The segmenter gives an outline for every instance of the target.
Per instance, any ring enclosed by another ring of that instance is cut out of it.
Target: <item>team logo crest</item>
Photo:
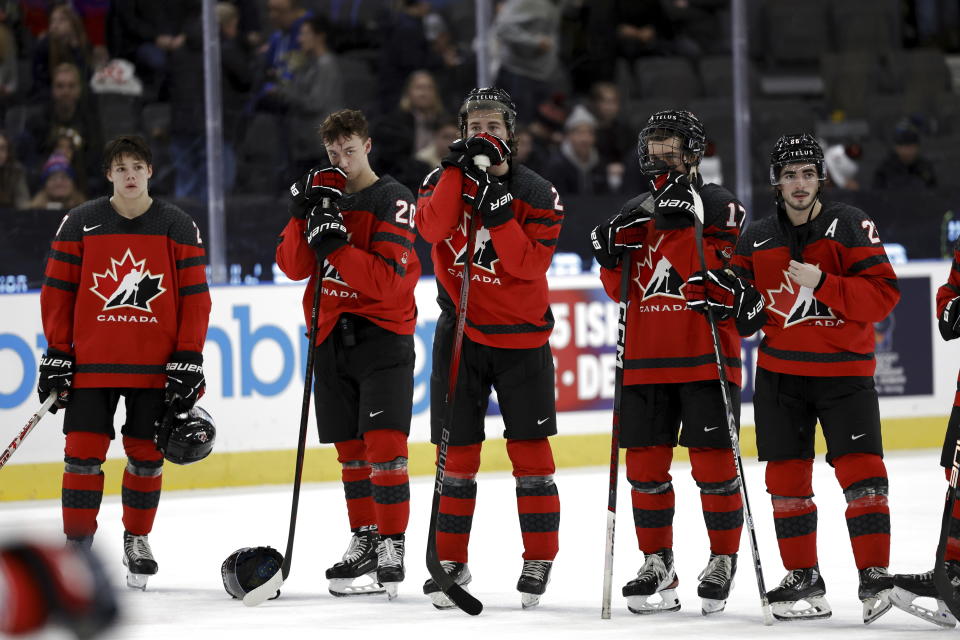
[[[664,238],[661,234],[654,245],[648,245],[643,259],[637,265],[637,273],[634,280],[643,293],[642,301],[658,296],[683,300],[684,298],[681,289],[685,283],[668,258],[656,253]],[[646,284],[642,283],[646,279]]]
[[[93,274],[94,285],[89,289],[104,301],[103,311],[125,308],[129,308],[151,312],[151,302],[167,290],[162,286],[163,274],[152,274],[146,267],[146,259],[137,261],[128,247],[120,261],[112,257],[110,268],[103,272]]]
[[[783,327],[786,328],[806,321],[829,320],[836,321],[836,317],[832,310],[813,296],[813,289],[798,285],[791,280],[786,271],[783,271],[784,280],[779,288],[765,290],[769,300],[767,308],[784,319]]]
[[[477,229],[473,256],[472,265],[491,274],[496,274],[495,263],[499,261],[489,230],[482,226]],[[460,234],[463,234],[462,245],[458,248],[454,246],[453,241],[454,236],[447,238],[445,242],[454,255],[453,266],[464,266],[464,256],[467,246],[466,236],[470,215],[465,213],[464,220],[455,235],[457,240],[461,241]]]
[[[337,268],[325,259],[323,265],[323,280],[328,280],[341,285],[348,287],[347,283],[343,279]],[[352,232],[348,232],[347,237],[348,244],[352,238]]]

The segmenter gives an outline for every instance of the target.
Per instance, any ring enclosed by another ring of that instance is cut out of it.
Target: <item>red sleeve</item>
[[[390,211],[375,211],[376,218],[372,229],[368,252],[350,244],[333,252],[326,258],[338,271],[349,286],[376,300],[383,300],[408,294],[415,286],[420,274],[419,266],[414,249],[414,238],[412,211],[415,207],[411,199],[401,198],[390,204]]]
[[[45,269],[45,278],[42,286],[40,300],[43,327],[48,346],[66,353],[73,353],[73,336],[75,304],[81,276],[81,269],[83,254],[83,246],[79,226],[79,215],[73,216],[67,214],[63,219],[51,246]]]
[[[876,232],[874,223],[863,215],[852,221],[853,230],[851,235],[855,238],[855,246],[843,247],[841,258],[843,275],[826,274],[822,284],[814,293],[814,297],[850,320],[864,322],[878,322],[888,316],[899,300],[900,296],[896,275]]]
[[[734,199],[712,207],[711,216],[704,224],[703,233],[705,248],[704,256],[708,269],[722,269],[728,265],[734,253],[740,234],[745,215],[745,210],[741,204]]]
[[[173,243],[179,289],[179,295],[177,351],[191,351],[202,352],[208,328],[210,311],[212,305],[206,277],[206,262],[205,251],[201,242],[199,231],[195,225],[197,244]]]
[[[418,192],[417,212],[415,220],[421,236],[433,245],[451,236],[460,222],[464,208],[463,195],[463,175],[460,169],[455,167],[442,168],[438,167],[425,179]]]
[[[303,280],[313,275],[316,269],[316,257],[305,238],[306,221],[292,216],[281,234],[281,242],[277,245],[276,256],[277,265],[286,276],[295,281]]]
[[[619,302],[620,294],[620,289],[622,270],[622,264],[613,269],[608,269],[601,267],[600,276],[602,284],[608,296],[615,302]]]
[[[954,254],[949,275],[946,283],[939,287],[936,296],[936,300],[937,318],[941,318],[945,307],[948,301],[960,296],[960,238],[957,243],[954,247]]]
[[[555,189],[551,187],[553,198],[553,208],[537,208],[517,198],[512,201],[511,205],[515,214],[515,218],[489,230],[502,265],[509,274],[519,279],[533,280],[544,276],[550,266],[558,240],[563,220],[563,206]],[[523,219],[522,227],[517,219]]]

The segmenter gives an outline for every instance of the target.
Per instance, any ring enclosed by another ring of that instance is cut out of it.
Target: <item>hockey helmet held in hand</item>
[[[659,175],[677,167],[659,157],[650,155],[649,142],[662,142],[674,137],[680,138],[680,147],[675,150],[678,162],[682,162],[688,169],[697,166],[702,159],[706,146],[705,130],[701,122],[692,112],[684,110],[663,110],[653,114],[639,134],[638,145],[638,153],[641,170],[647,175]]]
[[[225,559],[221,567],[221,573],[224,586],[227,593],[236,599],[242,599],[245,594],[262,585],[280,571],[283,560],[282,555],[274,548],[267,546],[240,548]],[[278,591],[271,599],[280,596]]]
[[[816,167],[820,181],[826,180],[827,174],[823,149],[815,137],[809,133],[783,135],[778,139],[770,156],[770,183],[775,186],[780,184],[780,174],[784,166],[792,164],[812,165]]]
[[[159,426],[155,440],[157,447],[164,455],[165,459],[173,463],[183,465],[194,463],[207,457],[212,451],[216,435],[216,429],[210,414],[200,407],[195,406],[186,413],[177,414],[170,411]]]

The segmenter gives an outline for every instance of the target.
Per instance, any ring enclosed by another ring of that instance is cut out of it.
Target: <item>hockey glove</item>
[[[513,197],[510,193],[507,185],[501,182],[496,178],[484,172],[478,176],[478,189],[474,209],[479,211],[482,217],[483,226],[490,229],[500,226],[513,218],[513,211],[511,205]]]
[[[179,413],[189,411],[205,391],[205,379],[203,369],[203,357],[201,353],[193,351],[177,351],[171,355],[165,368],[167,379],[165,386],[165,402]]]
[[[688,279],[682,290],[689,309],[705,315],[709,307],[715,319],[722,320],[733,317],[739,333],[745,336],[751,335],[761,328],[766,320],[763,298],[758,291],[740,279],[729,269],[724,270],[711,270],[705,273],[701,271],[694,274]]]
[[[676,229],[694,226],[695,206],[696,197],[687,175],[678,173],[670,173],[664,178],[657,179],[655,183],[658,187],[653,194],[656,200],[654,212],[657,220],[656,225],[657,229]]]
[[[348,232],[338,208],[334,206],[329,207],[315,206],[311,210],[307,218],[306,239],[309,244],[316,254],[318,262],[322,264],[330,253],[348,244]]]
[[[290,186],[291,201],[289,207],[290,216],[304,219],[310,207],[321,202],[324,197],[335,201],[342,197],[346,186],[347,175],[339,168],[333,167],[322,168],[314,167],[307,172],[303,177]]]
[[[651,220],[651,215],[644,208],[638,207],[630,211],[618,213],[605,222],[595,227],[591,233],[591,246],[598,263],[603,267],[609,269],[615,269],[620,260],[620,255],[624,249],[638,249],[642,247],[645,241],[648,229],[646,223]]]
[[[486,155],[490,160],[491,166],[502,164],[509,156],[511,152],[507,143],[502,139],[497,136],[487,133],[479,133],[466,140],[466,151],[472,158],[477,155]]]
[[[56,349],[48,348],[47,352],[41,359],[39,367],[38,393],[41,403],[47,400],[51,392],[56,392],[58,397],[50,409],[50,413],[56,413],[58,409],[64,407],[69,400],[75,361],[73,356]]]
[[[960,337],[960,297],[955,297],[947,302],[943,312],[939,317],[938,328],[943,339],[948,341]]]

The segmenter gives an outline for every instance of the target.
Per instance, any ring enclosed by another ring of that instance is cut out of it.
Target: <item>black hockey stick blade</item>
[[[956,494],[960,467],[960,440],[958,440],[955,447],[953,464],[951,470],[949,485],[946,495],[940,536],[934,568],[933,581],[939,596],[954,616],[960,618],[960,599],[955,588],[946,572],[946,561],[945,556],[949,534],[953,508],[957,498]]]

